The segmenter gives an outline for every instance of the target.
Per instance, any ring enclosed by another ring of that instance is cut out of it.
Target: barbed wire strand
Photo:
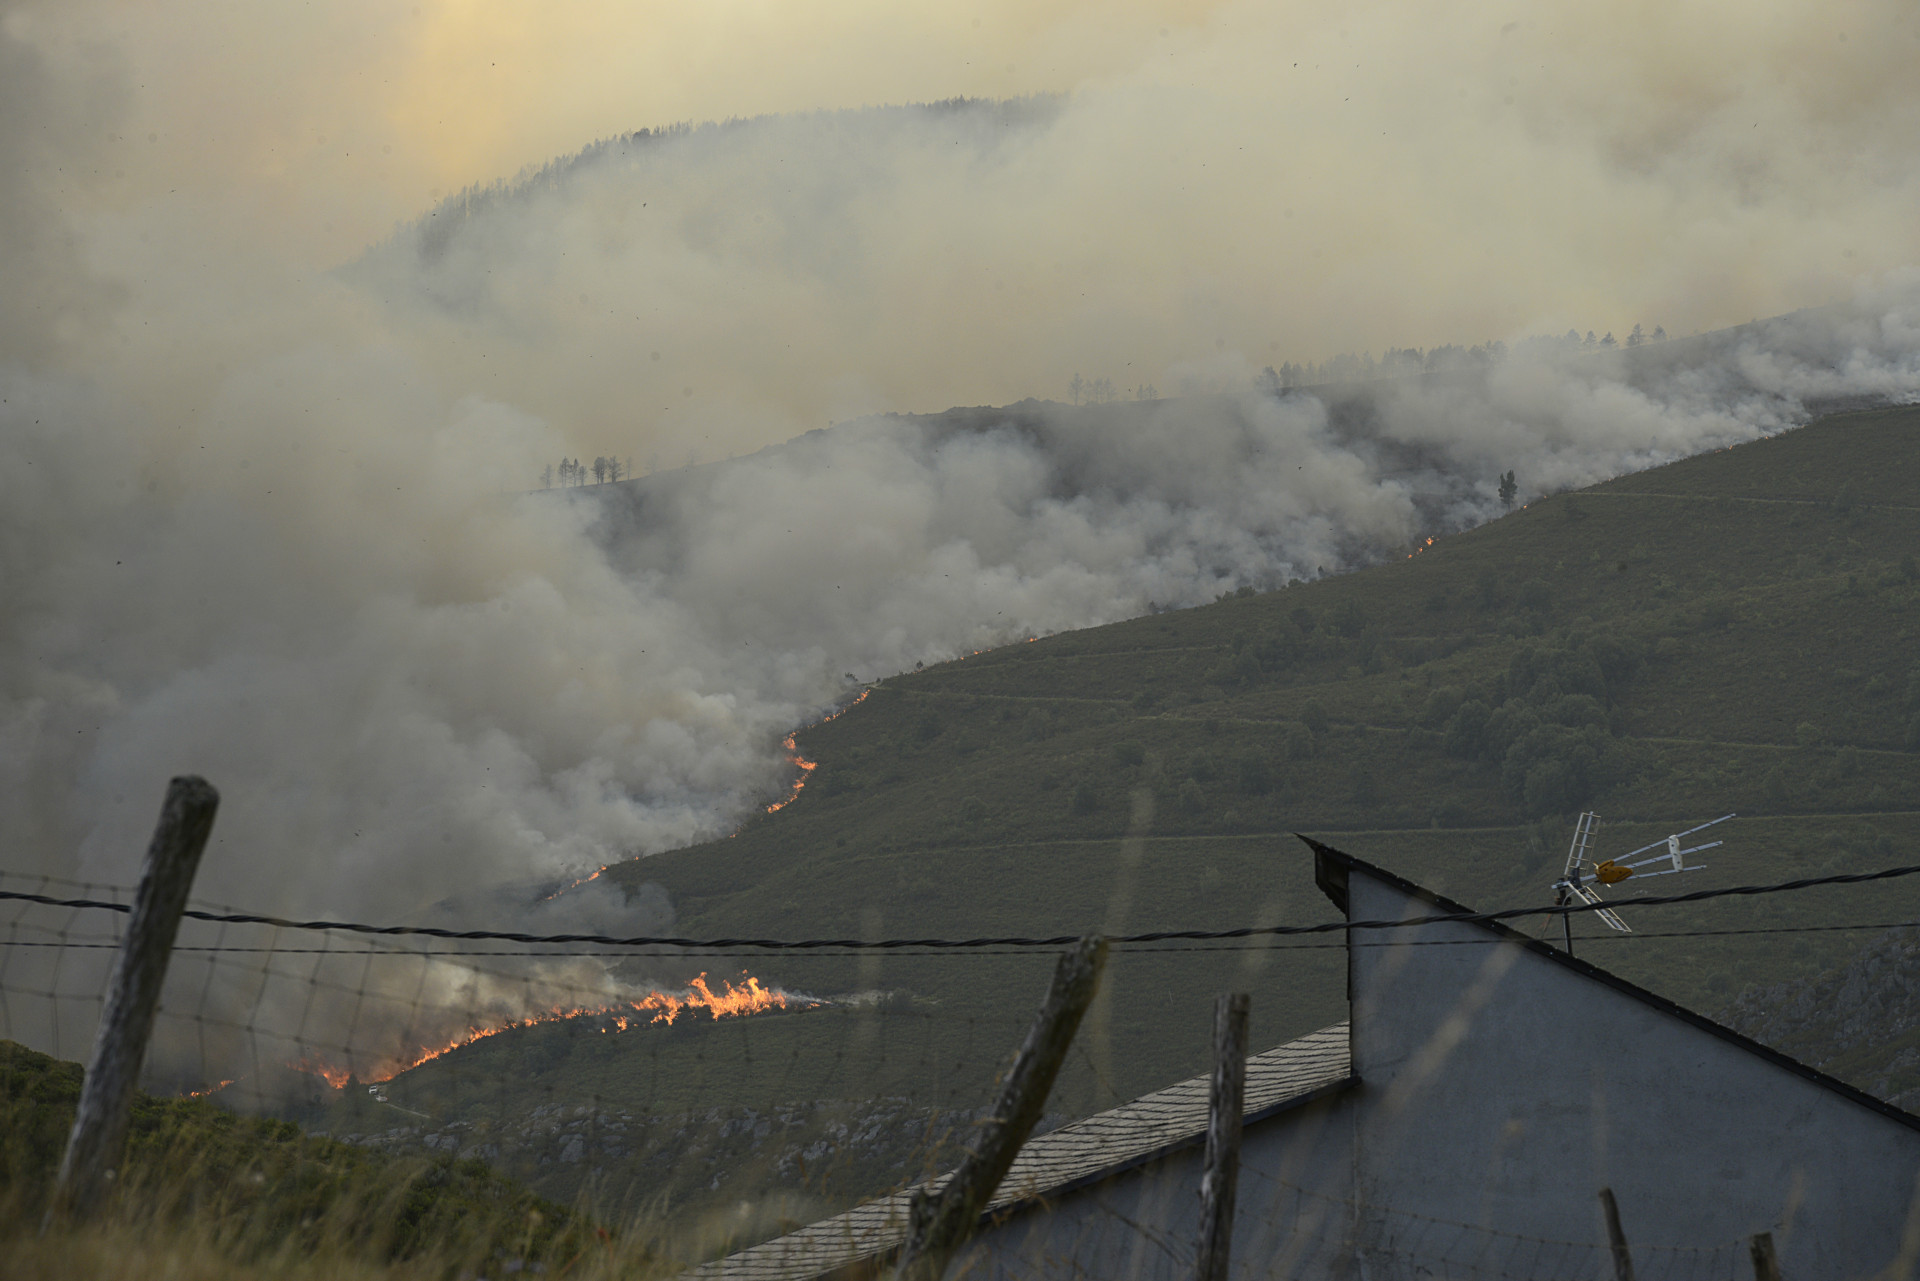
[[[213,923],[252,924],[315,932],[337,931],[380,936],[418,936],[460,941],[498,941],[528,944],[589,944],[605,947],[674,947],[709,950],[801,950],[888,951],[900,949],[1057,948],[1077,942],[1083,935],[1072,934],[1041,937],[991,936],[968,939],[917,938],[888,940],[724,938],[705,940],[664,936],[619,937],[596,934],[535,935],[517,931],[463,930],[426,926],[377,926],[365,923],[325,920],[296,921],[264,914],[208,912],[189,908],[183,917]],[[1166,930],[1106,937],[1110,944],[1140,944],[1167,941],[1207,941],[1320,934],[1346,930],[1388,930],[1447,924],[1492,924],[1521,918],[1575,916],[1606,910],[1677,905],[1733,897],[1755,897],[1832,886],[1870,883],[1920,874],[1920,864],[1868,872],[1804,878],[1774,884],[1725,887],[1676,895],[1528,907],[1486,912],[1443,913],[1389,920],[1338,921],[1308,925],[1278,925],[1215,930]],[[60,907],[130,912],[130,905],[96,900],[70,899],[13,891],[0,891],[0,898]]]

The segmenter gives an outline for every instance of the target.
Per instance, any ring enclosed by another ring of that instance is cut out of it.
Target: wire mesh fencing
[[[1622,1275],[1611,1243],[1598,1223],[1588,1239],[1562,1239],[1443,1219],[1303,1186],[1253,1166],[1243,1166],[1230,1277],[1292,1281],[1361,1276],[1389,1281],[1616,1281]],[[993,1248],[977,1251],[968,1276],[979,1281],[1087,1281],[1124,1277],[1134,1281],[1183,1281],[1194,1276],[1197,1251],[1186,1202],[1192,1200],[1191,1182],[1171,1179],[1099,1187],[1052,1202],[1047,1213],[1010,1221]],[[1749,1240],[1729,1241],[1702,1246],[1632,1242],[1627,1249],[1636,1281],[1747,1281],[1754,1276]]]
[[[397,1154],[476,1158],[564,1204],[582,1205],[611,1223],[642,1214],[732,1215],[725,1237],[745,1241],[925,1178],[953,1162],[1034,1010],[1025,1000],[996,1011],[956,1010],[873,978],[872,966],[841,956],[754,958],[671,949],[392,940],[337,930],[189,919],[175,942],[141,1084],[150,1095],[200,1098],[230,1112],[289,1120],[306,1131]],[[0,890],[52,899],[0,898],[0,1038],[60,1060],[86,1060],[124,924],[129,887],[0,875]]]
[[[1029,1023],[1052,953],[1033,947],[877,951],[826,945],[787,949],[536,936],[459,938],[453,929],[388,934],[368,926],[255,919],[230,907],[196,902],[180,926],[146,1059],[143,1087],[395,1155],[474,1159],[609,1222],[699,1220],[679,1257],[690,1260],[773,1237],[949,1169],[981,1118],[996,1076]],[[1602,1278],[1615,1274],[1605,1242],[1536,1237],[1375,1205],[1245,1167],[1235,1275],[1427,1277]],[[0,874],[0,1038],[61,1060],[85,1060],[134,894],[129,887]],[[1185,1277],[1195,1262],[1189,1205],[1129,1203],[1098,1195],[992,1264],[996,1275]],[[1120,1025],[1165,1026],[1170,1010],[1150,1007],[1090,1016],[1057,1099],[1041,1133],[1140,1093]],[[1745,1242],[1701,1247],[1635,1245],[1632,1256],[1641,1279],[1747,1276]],[[1222,964],[1209,949],[1279,946],[1224,934],[1144,940],[1142,965]],[[1343,950],[1389,945],[1363,935],[1341,942],[1293,941],[1297,966],[1337,960]],[[972,967],[973,984],[915,982],[916,969]],[[1413,951],[1459,943],[1413,937]],[[989,995],[969,1003],[954,996],[967,985]]]

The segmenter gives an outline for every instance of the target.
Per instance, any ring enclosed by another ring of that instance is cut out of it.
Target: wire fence
[[[1242,1165],[1233,1276],[1289,1281],[1348,1276],[1397,1281],[1441,1279],[1516,1281],[1619,1281],[1614,1249],[1599,1226],[1587,1239],[1559,1239],[1444,1219],[1309,1189],[1251,1163]],[[1054,1219],[1011,1232],[1012,1246],[993,1252],[990,1262],[971,1275],[1001,1281],[1067,1281],[1124,1276],[1141,1281],[1192,1277],[1197,1250],[1191,1233],[1179,1230],[1183,1187],[1170,1184],[1156,1195],[1095,1192],[1079,1207],[1067,1231]],[[1628,1248],[1635,1281],[1751,1281],[1754,1275],[1749,1237],[1702,1246],[1635,1243]]]
[[[1025,1002],[991,1013],[952,1010],[882,985],[789,978],[733,957],[536,945],[464,945],[188,917],[178,931],[141,1085],[151,1095],[203,1097],[230,1111],[290,1120],[304,1129],[395,1152],[476,1156],[565,1204],[584,1201],[613,1218],[632,1214],[644,1202],[730,1204],[749,1198],[771,1224],[837,1208],[848,1200],[922,1179],[951,1161],[1032,1012]],[[1,875],[0,1038],[64,1061],[86,1060],[127,916],[128,888]],[[90,908],[36,900],[89,899]]]
[[[142,1083],[151,1094],[195,1097],[386,1152],[475,1157],[552,1197],[611,1216],[737,1207],[724,1238],[746,1244],[939,1173],[958,1156],[1031,1012],[1031,1002],[938,1000],[891,980],[903,962],[1001,966],[986,987],[1018,991],[1004,976],[1033,974],[1068,937],[742,939],[554,934],[288,919],[195,902],[180,924]],[[1354,1263],[1362,1239],[1367,1276],[1585,1278],[1613,1275],[1606,1244],[1533,1238],[1334,1197],[1249,1166],[1249,1195],[1262,1206],[1244,1239],[1263,1276],[1319,1276]],[[86,1059],[134,894],[130,887],[0,872],[0,1038],[63,1061]],[[1484,913],[1437,912],[1402,920],[1134,933],[1113,940],[1128,955],[1392,946],[1463,946],[1459,939],[1421,937],[1431,925],[1511,922],[1585,910],[1575,905]],[[1185,1275],[1194,1243],[1151,1215],[1114,1204],[1090,1215],[1069,1247],[1037,1243],[1023,1265],[1034,1275],[1075,1276],[1120,1250],[1159,1261],[1130,1275]],[[1636,1276],[1650,1280],[1747,1276],[1743,1241],[1706,1247],[1636,1247]],[[1124,1099],[1133,1087],[1097,1019],[1075,1047],[1074,1071],[1093,1087],[1082,1099]],[[1626,901],[1633,909],[1719,897],[1751,897],[1912,876],[1919,867]],[[1890,928],[1894,922],[1669,932],[1667,936]],[[1041,1124],[1043,1132],[1091,1109],[1068,1099]]]

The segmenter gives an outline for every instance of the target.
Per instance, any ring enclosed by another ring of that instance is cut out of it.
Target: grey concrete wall
[[[1469,926],[1423,927],[1416,947],[1363,935],[1352,952],[1354,1067],[1361,1083],[1342,1096],[1247,1129],[1236,1218],[1235,1277],[1421,1277],[1459,1275],[1600,1279],[1614,1276],[1596,1193],[1612,1186],[1642,1279],[1752,1276],[1746,1242],[1754,1231],[1772,1231],[1792,1281],[1887,1275],[1910,1231],[1920,1239],[1920,1132],[1599,980]],[[965,1275],[1004,1278],[1100,1277],[1126,1281],[1171,1281],[1185,1276],[1195,1252],[1200,1154],[1196,1147],[1017,1215],[978,1238]],[[1429,905],[1356,870],[1348,887],[1355,920],[1429,913]]]
[[[1102,1183],[1052,1198],[1044,1208],[1022,1212],[977,1238],[960,1274],[1002,1281],[1098,1277],[1106,1281],[1187,1281],[1194,1260],[1199,1218],[1198,1192],[1203,1154],[1196,1145]],[[1351,1228],[1352,1122],[1344,1103],[1326,1100],[1245,1132],[1236,1213],[1233,1276],[1248,1279],[1278,1276],[1325,1276],[1329,1265],[1346,1254]]]
[[[1738,1248],[1754,1231],[1773,1231],[1787,1277],[1865,1277],[1896,1258],[1916,1204],[1920,1132],[1621,990],[1517,945],[1497,943],[1475,926],[1422,927],[1415,946],[1373,938],[1352,949],[1354,1068],[1367,1087],[1353,1112],[1357,1201],[1413,1215],[1561,1242],[1603,1241],[1596,1191],[1612,1186],[1630,1243],[1653,1262],[1678,1262],[1661,1247]],[[1355,871],[1348,886],[1353,919],[1381,919],[1434,910],[1393,886]],[[1394,1246],[1374,1222],[1360,1231],[1362,1250],[1390,1253]]]

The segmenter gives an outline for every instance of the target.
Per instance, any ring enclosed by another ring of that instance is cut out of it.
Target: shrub
[[[1418,724],[1427,729],[1442,729],[1466,701],[1463,691],[1453,686],[1444,686],[1435,689],[1429,694],[1417,718]]]
[[[1316,754],[1317,742],[1312,730],[1302,722],[1287,722],[1282,727],[1279,741],[1282,754],[1289,760],[1301,760],[1310,758]]]
[[[1603,685],[1617,684],[1630,678],[1645,660],[1646,646],[1638,639],[1609,632],[1602,632],[1586,639],[1581,647],[1600,671]]]
[[[1503,760],[1513,745],[1531,733],[1542,724],[1542,718],[1536,710],[1519,701],[1510,700],[1494,710],[1487,720],[1482,754],[1491,760]]]
[[[1071,798],[1071,809],[1074,814],[1082,816],[1089,815],[1097,811],[1101,800],[1094,786],[1088,782],[1081,782],[1074,788]]]
[[[1487,704],[1479,700],[1471,700],[1462,704],[1449,719],[1444,730],[1443,749],[1448,755],[1465,759],[1477,759],[1485,755],[1487,747],[1487,731],[1491,713]]]
[[[1585,806],[1611,779],[1617,757],[1610,739],[1594,726],[1578,729],[1550,723],[1537,725],[1512,743],[1502,759],[1502,784],[1533,818],[1563,813]]]
[[[1329,723],[1327,714],[1323,706],[1317,700],[1309,699],[1301,711],[1301,722],[1316,736],[1324,735],[1327,731]]]
[[[1284,627],[1259,642],[1255,649],[1255,656],[1263,671],[1269,673],[1277,672],[1298,661],[1302,648],[1302,639],[1298,632],[1290,627]]]
[[[1368,626],[1360,635],[1356,645],[1356,655],[1359,660],[1359,668],[1362,673],[1369,675],[1377,674],[1385,667],[1385,653],[1381,636],[1377,629]]]
[[[1571,694],[1558,697],[1542,709],[1545,718],[1553,723],[1574,728],[1591,726],[1604,729],[1607,724],[1607,715],[1599,702],[1590,696],[1582,694]]]

